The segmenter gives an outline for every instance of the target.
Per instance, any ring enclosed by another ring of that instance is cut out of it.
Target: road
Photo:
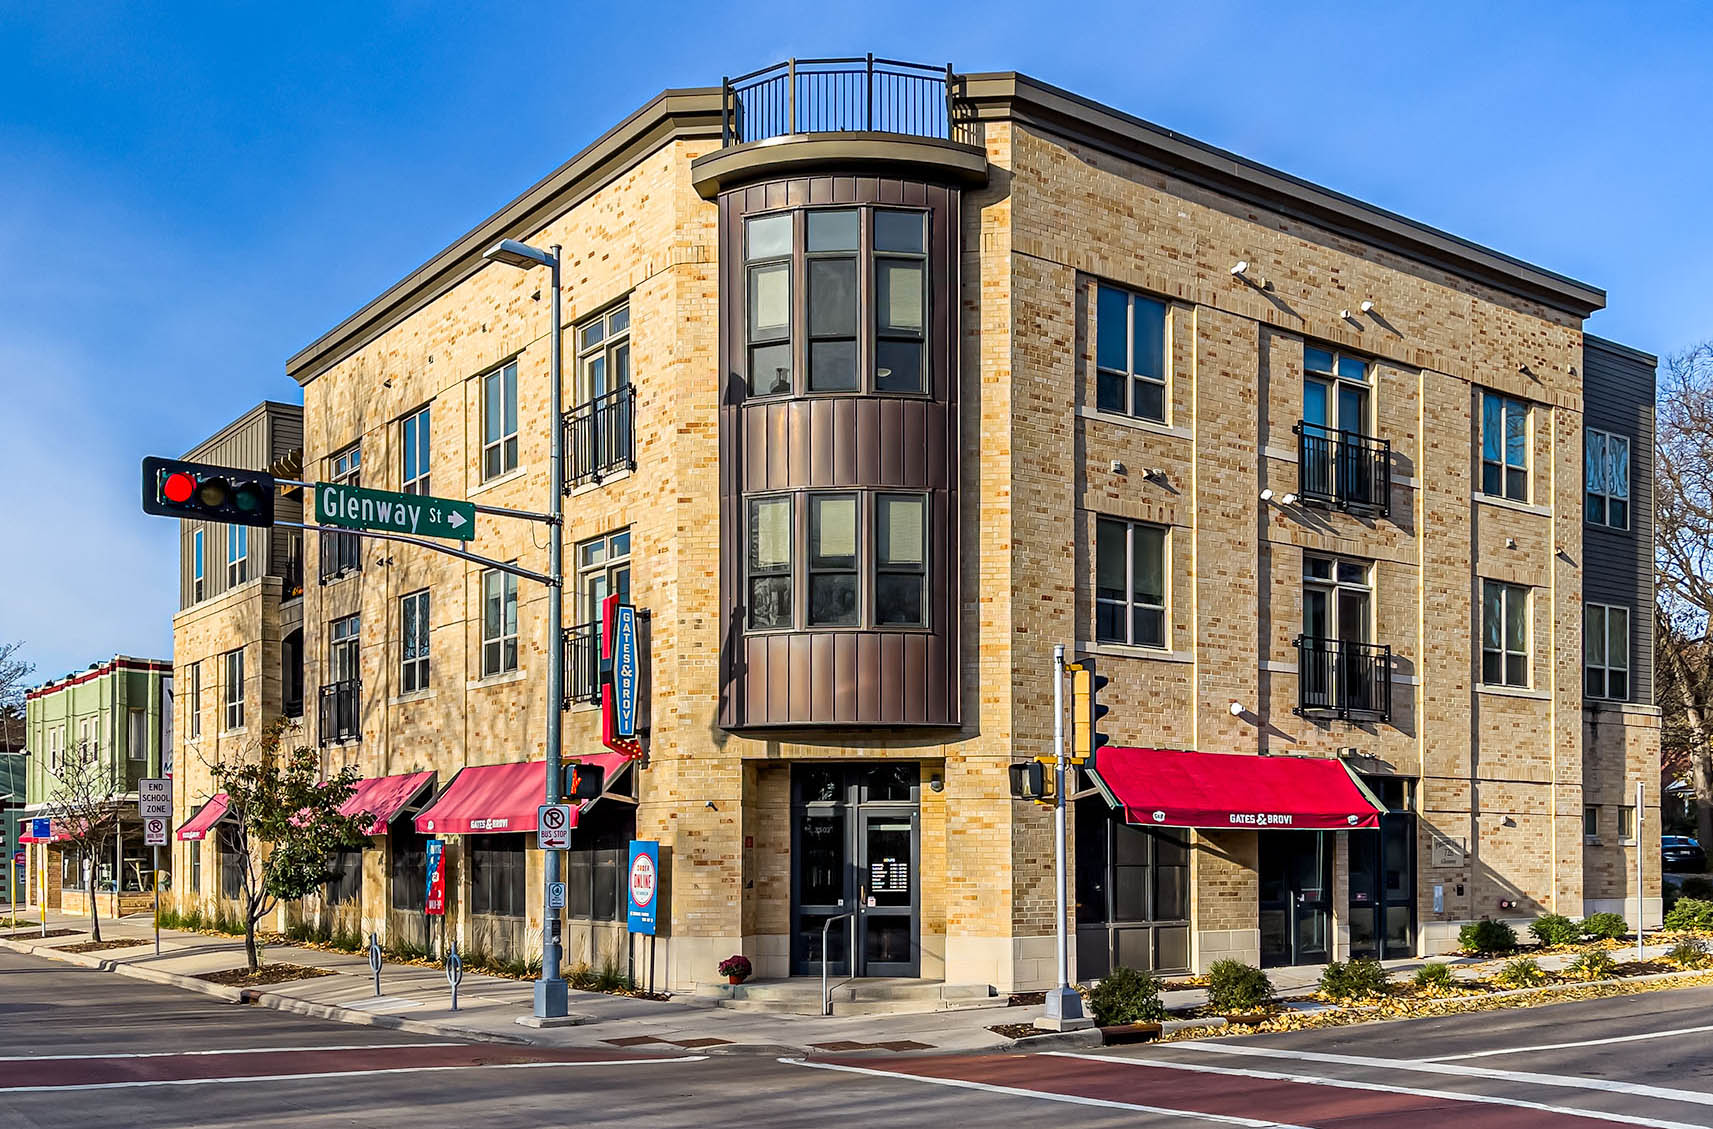
[[[622,1126],[672,1129],[864,1126],[931,1127],[1047,1123],[1070,1126],[1386,1129],[1457,1124],[1458,1129],[1631,1126],[1713,1126],[1713,989],[1689,989],[1531,1009],[1290,1034],[1060,1054],[830,1057],[801,1061],[762,1056],[647,1055],[474,1044],[327,1022],[218,1000],[91,970],[0,951],[0,1125],[10,1129],[363,1126],[464,1127]]]

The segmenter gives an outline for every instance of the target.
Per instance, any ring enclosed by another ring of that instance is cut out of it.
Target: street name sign
[[[659,885],[658,841],[634,841],[630,842],[627,884],[627,916],[628,932],[635,934],[654,935],[656,931],[657,908]]]
[[[475,536],[475,508],[473,503],[413,494],[409,494],[335,483],[315,483],[315,511],[320,524],[360,530],[367,530],[468,541]]]
[[[144,817],[144,823],[145,835],[144,844],[148,846],[154,846],[167,845],[167,820],[159,817]]]
[[[147,778],[139,780],[138,795],[139,817],[144,820],[170,820],[172,813],[171,780],[166,778]]]
[[[568,850],[571,829],[576,825],[570,804],[546,804],[538,808],[538,847],[543,850]]]

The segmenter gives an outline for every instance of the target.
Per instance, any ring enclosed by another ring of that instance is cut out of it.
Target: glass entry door
[[[1259,913],[1262,967],[1322,963],[1330,959],[1329,943],[1332,875],[1331,839],[1327,833],[1292,831],[1259,831]]]
[[[919,765],[892,763],[882,766],[801,766],[793,770],[793,907],[792,970],[795,975],[819,975],[824,926],[829,975],[914,977],[919,975]],[[851,967],[853,929],[855,944],[855,969]]]

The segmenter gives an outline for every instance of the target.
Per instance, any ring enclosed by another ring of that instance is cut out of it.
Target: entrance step
[[[834,981],[831,988],[833,1015],[838,1016],[905,1014],[1007,1006],[1008,1000],[987,984],[948,984],[938,981],[885,978]],[[818,978],[795,978],[784,980],[754,981],[741,985],[710,983],[696,985],[696,996],[714,999],[718,1007],[741,1011],[812,1015],[821,1015],[821,985]]]

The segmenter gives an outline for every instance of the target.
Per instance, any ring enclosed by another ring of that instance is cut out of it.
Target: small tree
[[[111,763],[104,763],[97,752],[84,742],[78,742],[59,766],[45,765],[50,782],[46,811],[56,831],[77,854],[80,867],[87,861],[89,868],[87,889],[93,941],[101,941],[96,890],[96,860],[106,857],[112,841],[118,830],[122,786]]]
[[[352,796],[359,773],[349,766],[330,779],[323,777],[318,755],[311,748],[286,743],[296,727],[282,718],[266,726],[252,757],[212,765],[216,786],[227,795],[240,878],[247,962],[252,973],[260,967],[256,925],[282,901],[296,900],[315,892],[332,877],[330,864],[337,851],[367,842],[368,815],[346,816],[339,809]]]

